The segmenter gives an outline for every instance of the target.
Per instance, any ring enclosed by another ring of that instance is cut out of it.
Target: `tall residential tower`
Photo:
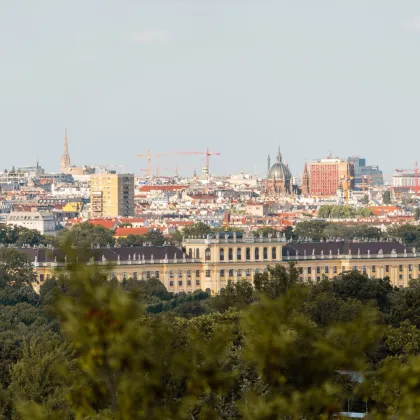
[[[91,215],[93,218],[102,217],[134,216],[134,174],[102,173],[91,175]]]

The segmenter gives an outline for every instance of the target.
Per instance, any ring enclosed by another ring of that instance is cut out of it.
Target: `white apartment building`
[[[52,235],[56,235],[56,223],[55,218],[50,212],[42,211],[34,211],[30,212],[11,212],[8,216],[6,222],[7,225],[21,226],[30,229],[34,229],[39,230],[41,234]]]

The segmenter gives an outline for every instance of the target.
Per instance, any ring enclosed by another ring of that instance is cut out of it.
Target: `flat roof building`
[[[95,218],[100,217],[115,217],[124,216],[122,217],[134,216],[134,174],[118,174],[104,173],[102,174],[96,174],[91,176],[91,217]]]
[[[334,158],[330,156],[330,157],[319,160],[311,163],[309,180],[310,184],[310,196],[335,196],[341,185],[343,180],[349,180],[352,187],[354,186],[354,165],[340,158]]]

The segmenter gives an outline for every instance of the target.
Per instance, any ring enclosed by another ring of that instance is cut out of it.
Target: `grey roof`
[[[110,262],[118,261],[118,256],[120,256],[120,260],[127,260],[136,254],[138,260],[143,254],[146,260],[150,260],[152,255],[155,260],[164,259],[166,254],[168,259],[172,259],[176,256],[177,259],[182,259],[184,252],[175,246],[143,246],[141,247],[102,248],[96,249],[91,249],[91,253],[89,255],[83,254],[84,259],[87,260],[93,256],[96,261],[101,261],[103,256]],[[64,262],[65,258],[65,253],[61,250],[57,249],[37,248],[18,248],[18,250],[27,256],[28,260],[32,262],[35,261],[35,257],[37,257],[37,262],[41,263],[58,261],[56,262]],[[191,259],[186,256],[187,261]],[[82,258],[82,255],[78,258]]]
[[[377,254],[381,249],[384,254],[390,254],[394,249],[397,254],[404,253],[405,247],[404,245],[398,242],[352,242],[352,243],[341,241],[339,242],[317,242],[295,243],[287,243],[283,248],[283,256],[296,256],[297,254],[301,256],[306,252],[307,255],[311,255],[315,249],[315,255],[320,255],[322,250],[323,255],[327,255],[331,252],[332,254],[337,255],[339,249],[341,255],[348,255],[350,250],[353,255],[358,254],[360,249],[360,254],[367,254],[369,249],[371,254]]]

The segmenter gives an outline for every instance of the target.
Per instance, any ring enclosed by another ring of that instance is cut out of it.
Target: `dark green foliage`
[[[158,279],[140,280],[129,279],[121,283],[106,280],[106,267],[79,264],[75,249],[66,250],[69,260],[67,276],[61,272],[41,286],[39,296],[29,287],[34,274],[28,262],[11,248],[1,248],[0,256],[0,419],[38,420],[55,419],[242,419],[331,419],[349,403],[363,409],[365,400],[374,419],[394,414],[399,418],[415,419],[420,409],[418,394],[420,378],[420,283],[414,280],[407,289],[394,289],[387,279],[370,279],[357,272],[342,273],[332,281],[325,279],[314,284],[302,283],[296,265],[269,267],[266,272],[255,275],[254,286],[245,280],[231,283],[214,296],[202,291],[175,294],[169,293]],[[365,379],[361,384],[351,379],[353,371]]]
[[[93,246],[91,245],[105,247],[109,245],[113,245],[115,241],[113,237],[113,231],[98,225],[93,226],[87,222],[83,222],[74,226],[69,230],[66,229],[60,232],[58,239],[59,246],[67,246],[70,244],[77,244],[78,249],[88,249]]]
[[[383,204],[387,205],[391,204],[392,200],[391,199],[391,192],[389,191],[385,191],[382,196],[383,202]]]
[[[277,264],[275,267],[268,267],[267,272],[255,274],[254,281],[255,289],[260,292],[273,299],[275,299],[283,295],[293,286],[301,284],[298,271],[295,264],[291,263],[288,268]]]
[[[119,238],[117,243],[121,246],[141,246],[145,244],[149,244],[152,246],[162,246],[166,240],[164,236],[161,231],[157,230],[152,230],[143,235],[129,235],[125,238]]]
[[[340,274],[337,276],[332,284],[332,291],[339,297],[345,299],[354,299],[364,303],[374,302],[382,312],[387,313],[390,311],[390,297],[394,289],[390,283],[388,278],[382,279],[369,279],[368,277],[357,271],[353,271]]]
[[[226,288],[222,289],[219,294],[214,297],[211,301],[211,307],[217,311],[222,313],[231,308],[240,309],[244,309],[255,300],[252,284],[245,280],[241,280],[235,283],[229,281]]]
[[[319,208],[318,217],[323,218],[344,219],[360,217],[368,217],[373,215],[375,213],[367,207],[356,208],[351,206],[343,205],[324,205]]]
[[[378,228],[365,224],[351,225],[347,225],[343,223],[332,223],[324,221],[307,221],[305,222],[301,222],[296,225],[292,238],[304,240],[311,239],[315,241],[318,241],[322,239],[335,238],[340,238],[343,240],[348,240],[356,238],[374,240],[379,240],[388,236]]]
[[[318,241],[324,237],[324,230],[328,225],[328,223],[324,221],[302,221],[304,222],[297,223],[294,230],[295,234],[298,238],[310,238],[314,240],[314,241]]]
[[[206,235],[213,232],[213,229],[208,225],[204,223],[200,222],[199,222],[189,226],[185,227],[182,232],[183,236],[187,237],[194,236],[201,236]]]

